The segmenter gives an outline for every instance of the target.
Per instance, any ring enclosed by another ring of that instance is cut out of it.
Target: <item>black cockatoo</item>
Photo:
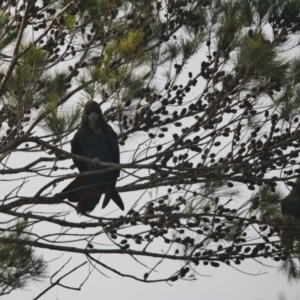
[[[109,124],[105,120],[98,103],[94,101],[88,101],[85,105],[82,116],[81,125],[71,142],[71,153],[83,156],[92,159],[98,159],[103,162],[120,163],[120,156],[117,135]],[[91,212],[99,202],[102,194],[105,194],[102,208],[105,208],[111,199],[117,204],[120,209],[124,210],[124,205],[122,199],[115,189],[116,181],[120,174],[120,169],[76,178],[61,192],[62,196],[72,202],[77,202],[77,210],[78,214]],[[97,167],[93,164],[89,164],[75,159],[73,159],[74,163],[78,169],[80,173],[102,169],[106,169],[103,167]]]
[[[281,209],[283,214],[292,216],[300,222],[300,177],[298,178],[297,178],[291,191],[282,201],[281,204]]]

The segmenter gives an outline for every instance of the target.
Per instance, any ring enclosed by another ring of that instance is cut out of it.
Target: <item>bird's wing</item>
[[[109,124],[105,124],[104,128],[103,126],[103,131],[104,131],[106,136],[109,150],[111,154],[111,158],[112,160],[111,162],[118,164],[120,163],[120,155],[118,141],[117,135],[110,125]],[[114,173],[116,176],[116,178],[120,176],[120,171],[119,169],[114,172]]]
[[[84,152],[79,143],[79,140],[81,132],[77,131],[77,132],[74,136],[71,142],[71,153],[74,154],[84,156]],[[74,163],[78,169],[80,173],[88,171],[88,164],[84,162],[74,159],[73,160]]]

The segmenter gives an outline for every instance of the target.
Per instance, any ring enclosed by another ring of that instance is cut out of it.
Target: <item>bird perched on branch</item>
[[[71,142],[71,153],[103,162],[109,162],[118,164],[120,161],[120,156],[117,135],[109,124],[105,120],[98,103],[94,101],[88,101],[85,105],[82,116],[81,125]],[[91,212],[99,202],[102,194],[105,194],[102,208],[105,208],[111,199],[117,204],[120,209],[124,210],[124,205],[122,199],[115,189],[116,181],[120,174],[120,169],[75,178],[61,193],[63,197],[68,199],[71,202],[77,202],[77,210],[78,214]],[[85,162],[73,159],[74,163],[78,169],[80,173],[98,170],[105,170],[105,167],[97,167],[96,164],[89,164]]]

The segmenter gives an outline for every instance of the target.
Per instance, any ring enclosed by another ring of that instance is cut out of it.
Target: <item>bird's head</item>
[[[85,105],[83,113],[83,122],[87,123],[91,129],[95,130],[99,128],[101,128],[102,125],[105,124],[105,120],[102,113],[101,109],[98,103],[94,101],[88,101]]]

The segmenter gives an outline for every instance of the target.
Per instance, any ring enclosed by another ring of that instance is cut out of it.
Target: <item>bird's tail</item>
[[[103,203],[102,208],[105,208],[108,204],[111,198],[114,201],[121,210],[124,210],[124,204],[120,196],[115,189],[116,188],[110,188],[106,191],[105,196]]]

